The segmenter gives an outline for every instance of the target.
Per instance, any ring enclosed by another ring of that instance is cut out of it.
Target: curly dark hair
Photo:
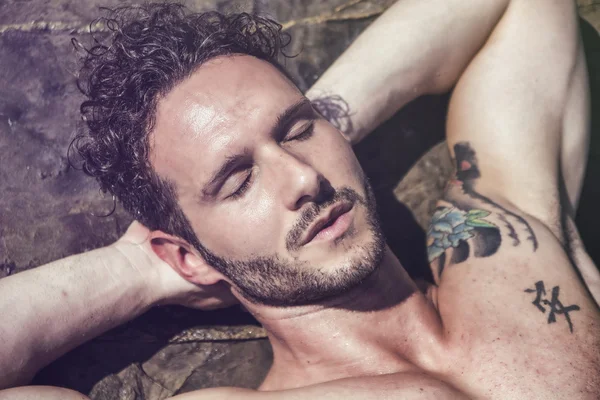
[[[102,190],[115,196],[135,218],[152,230],[160,230],[180,237],[196,247],[205,257],[209,255],[199,242],[188,220],[177,202],[177,192],[174,184],[158,176],[149,162],[149,134],[153,128],[158,99],[170,91],[175,85],[191,75],[203,63],[217,56],[233,54],[247,54],[269,62],[288,76],[279,62],[285,56],[283,50],[290,42],[290,36],[282,31],[282,26],[271,19],[245,13],[226,15],[217,12],[191,13],[180,3],[154,3],[107,10],[109,14],[99,20],[110,36],[108,45],[97,40],[91,48],[85,48],[75,40],[74,45],[85,50],[78,80],[78,87],[87,98],[80,108],[85,125],[73,144],[83,161],[83,170],[99,182]]]

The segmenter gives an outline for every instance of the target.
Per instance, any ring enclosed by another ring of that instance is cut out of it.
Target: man
[[[600,312],[574,268],[578,268],[593,292],[598,284],[596,268],[580,246],[572,219],[580,191],[588,129],[587,79],[574,2],[566,0],[400,0],[367,29],[306,95],[312,99],[324,92],[340,95],[354,111],[346,137],[320,116],[272,59],[283,41],[269,21],[244,15],[228,18],[213,14],[185,17],[176,6],[155,6],[133,12],[131,26],[124,22],[127,9],[110,19],[116,35],[112,46],[94,49],[84,65],[89,101],[82,106],[91,133],[79,146],[88,170],[151,230],[134,223],[120,241],[108,247],[66,259],[0,281],[4,303],[16,298],[31,305],[28,310],[3,309],[1,364],[3,388],[25,384],[35,371],[78,344],[158,304],[177,303],[208,309],[241,302],[267,329],[274,353],[274,364],[258,391],[228,388],[210,389],[175,397],[181,399],[341,399],[421,398],[430,399],[597,399],[600,395]],[[357,141],[409,101],[425,93],[442,93],[454,86],[447,122],[448,143],[458,169],[432,219],[427,246],[436,283],[422,294],[381,238],[370,189],[347,140]],[[81,398],[78,394],[54,388],[25,387],[5,390],[5,398]]]

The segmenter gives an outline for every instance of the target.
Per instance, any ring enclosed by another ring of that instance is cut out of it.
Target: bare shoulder
[[[342,398],[346,400],[395,399],[401,398],[407,400],[415,399],[422,400],[465,400],[469,398],[446,383],[421,373],[400,373],[377,376],[352,378],[343,379],[295,389],[276,391],[260,391],[236,388],[221,388],[201,390],[173,397],[177,400],[214,400],[218,399],[245,400],[303,400],[308,398],[337,400]]]
[[[171,397],[170,399],[179,400],[208,400],[225,399],[234,400],[243,399],[252,400],[265,398],[260,396],[260,392],[250,389],[227,387],[222,387],[218,388],[213,388],[198,390]]]

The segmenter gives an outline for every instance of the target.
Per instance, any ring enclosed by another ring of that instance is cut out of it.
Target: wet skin
[[[272,65],[250,56],[236,55],[216,58],[203,65],[159,101],[152,139],[152,164],[161,177],[174,182],[180,204],[202,244],[218,257],[247,272],[237,279],[223,276],[244,294],[244,284],[249,281],[255,287],[279,284],[280,298],[303,290],[303,282],[316,281],[322,282],[309,299],[314,300],[337,293],[359,282],[375,268],[372,261],[381,257],[383,241],[373,220],[374,203],[365,185],[365,177],[349,142],[340,132],[318,114],[298,89]],[[337,208],[343,208],[343,218],[329,230],[316,236],[315,224]],[[258,265],[276,265],[269,270]],[[272,291],[263,294],[267,302]],[[261,275],[269,275],[270,282]]]

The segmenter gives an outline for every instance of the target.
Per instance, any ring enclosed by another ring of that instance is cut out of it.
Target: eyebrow
[[[274,126],[271,131],[272,136],[278,138],[282,138],[284,133],[287,129],[289,124],[300,112],[308,107],[312,107],[310,100],[304,97],[302,99],[289,107],[282,113],[278,117]]]
[[[271,129],[271,135],[279,140],[285,133],[290,123],[300,112],[308,107],[312,107],[311,101],[304,96],[301,100],[293,104],[278,116],[275,123]],[[245,159],[247,158],[247,151],[244,151],[243,153],[227,156],[222,164],[212,176],[207,184],[203,188],[201,192],[203,196],[210,197],[214,194],[211,189],[215,184],[223,179],[238,165]]]

